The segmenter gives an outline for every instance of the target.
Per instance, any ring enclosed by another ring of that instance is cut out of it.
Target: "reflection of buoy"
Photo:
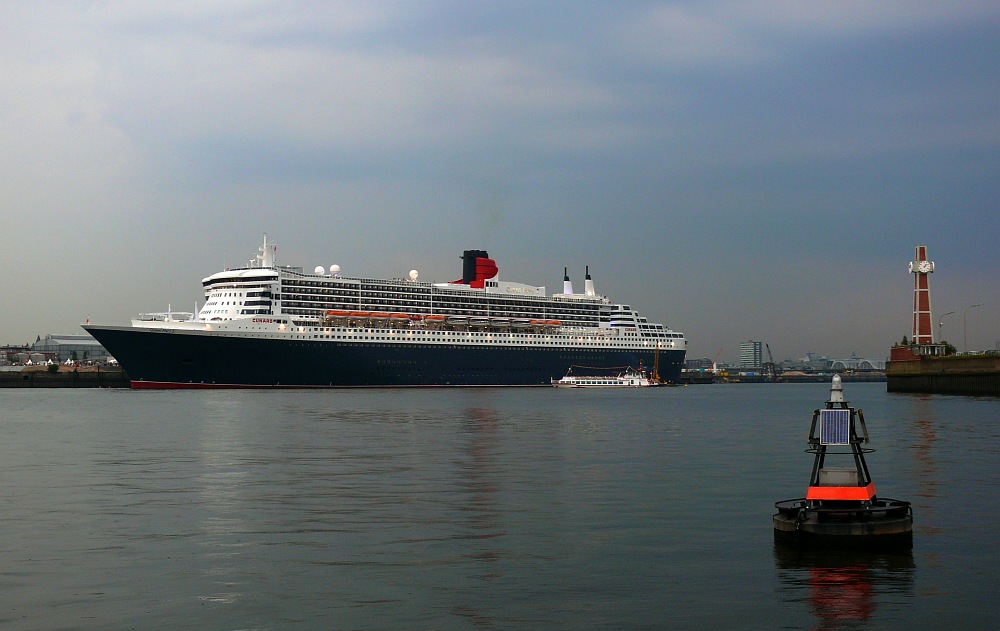
[[[878,497],[863,455],[875,450],[861,447],[869,438],[862,410],[849,407],[844,399],[841,378],[835,374],[825,409],[813,411],[807,451],[816,455],[806,497],[781,501],[775,504],[778,511],[773,518],[776,539],[806,542],[831,542],[852,544],[912,544],[912,511],[909,502]],[[828,466],[828,456],[843,456],[851,466]],[[859,423],[862,434],[856,432]]]

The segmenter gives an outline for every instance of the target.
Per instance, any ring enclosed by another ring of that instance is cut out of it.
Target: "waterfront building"
[[[739,351],[739,364],[741,368],[750,368],[762,366],[763,360],[762,350],[763,346],[763,342],[749,340],[740,344]]]
[[[685,369],[690,370],[709,370],[713,368],[713,360],[707,357],[696,359],[687,359],[685,362]]]
[[[30,347],[26,345],[6,345],[0,347],[0,366],[8,366],[13,364],[22,363],[27,360],[30,352]]]
[[[74,361],[103,363],[108,361],[111,357],[99,342],[89,334],[71,335],[47,334],[44,338],[38,337],[30,349],[32,354],[41,354],[47,359],[58,362]]]

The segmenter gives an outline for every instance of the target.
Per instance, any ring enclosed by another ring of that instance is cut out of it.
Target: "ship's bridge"
[[[198,319],[213,322],[224,321],[251,315],[273,315],[273,299],[278,280],[278,272],[272,269],[252,268],[240,268],[216,273],[202,280],[206,302],[199,312]]]

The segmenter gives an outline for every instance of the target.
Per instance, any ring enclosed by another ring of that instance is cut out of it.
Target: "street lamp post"
[[[940,343],[944,341],[942,336],[943,318],[948,315],[954,314],[956,311],[950,311],[941,315],[939,319],[939,329],[938,342]]]
[[[971,305],[965,309],[963,316],[963,325],[964,333],[963,331],[965,352],[968,352],[967,335],[967,314],[970,309],[983,306],[983,303]]]

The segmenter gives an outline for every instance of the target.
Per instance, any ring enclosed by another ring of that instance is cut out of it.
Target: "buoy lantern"
[[[839,375],[834,375],[830,395],[824,409],[814,410],[808,441],[807,453],[814,453],[815,457],[806,497],[776,502],[777,513],[773,517],[776,541],[788,542],[878,545],[910,545],[912,541],[912,510],[909,502],[878,497],[865,460],[865,454],[875,450],[861,446],[870,441],[862,410],[850,407],[844,399],[842,381]],[[839,456],[850,466],[830,466],[834,456]]]

